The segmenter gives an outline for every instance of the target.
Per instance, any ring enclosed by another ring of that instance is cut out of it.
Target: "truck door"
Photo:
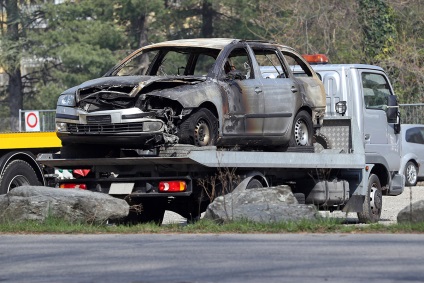
[[[388,96],[393,95],[393,91],[387,78],[383,72],[365,70],[360,72],[362,81],[362,92],[364,99],[364,115],[363,124],[366,153],[378,153],[385,157],[391,170],[398,170],[400,166],[399,157],[400,159],[400,137],[395,132],[393,123],[388,123],[386,111],[387,112]]]

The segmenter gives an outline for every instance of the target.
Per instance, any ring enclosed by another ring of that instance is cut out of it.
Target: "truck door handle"
[[[254,91],[258,94],[262,92],[262,89],[259,87],[255,87],[255,90]]]
[[[294,86],[292,86],[291,89],[292,92],[295,93],[298,91],[296,87]]]

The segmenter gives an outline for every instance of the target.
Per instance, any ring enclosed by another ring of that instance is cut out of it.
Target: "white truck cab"
[[[401,152],[400,120],[397,100],[389,80],[383,69],[377,66],[362,64],[322,64],[326,62],[325,57],[321,55],[306,57],[323,82],[326,92],[326,117],[351,116],[356,122],[363,140],[367,166],[372,166],[371,172],[378,172],[383,192],[390,195],[397,195],[402,193],[405,180],[403,174],[399,172]],[[320,64],[312,64],[315,62],[320,62]]]

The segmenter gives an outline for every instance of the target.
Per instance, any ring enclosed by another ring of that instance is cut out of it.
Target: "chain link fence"
[[[403,124],[424,124],[424,103],[421,103],[417,104],[400,104],[401,122]]]

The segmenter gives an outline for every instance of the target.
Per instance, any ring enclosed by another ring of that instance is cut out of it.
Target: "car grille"
[[[67,128],[70,133],[82,134],[86,133],[111,134],[120,133],[143,132],[143,122],[138,123],[128,123],[106,124],[67,124]]]

